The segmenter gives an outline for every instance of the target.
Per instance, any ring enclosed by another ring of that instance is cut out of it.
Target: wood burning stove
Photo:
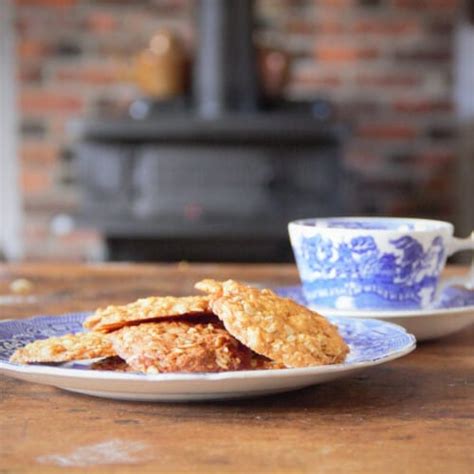
[[[264,108],[259,93],[255,54],[252,42],[252,1],[246,0],[236,2],[202,0],[199,5],[199,47],[194,70],[193,107],[161,114],[158,107],[148,104],[147,112],[139,121],[132,118],[83,120],[79,125],[80,139],[77,148],[83,193],[82,222],[101,228],[105,235],[110,260],[211,261],[286,261],[292,259],[286,231],[286,222],[297,217],[342,214],[344,207],[341,192],[341,154],[345,128],[326,117],[317,116],[311,103],[300,107],[287,103],[269,110]]]

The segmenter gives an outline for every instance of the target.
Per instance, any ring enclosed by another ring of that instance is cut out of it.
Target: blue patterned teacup
[[[289,233],[305,296],[311,306],[315,307],[352,310],[394,310],[417,309],[428,307],[434,303],[441,287],[440,276],[449,255],[464,249],[474,249],[474,233],[467,239],[453,238],[453,225],[447,222],[425,219],[346,217],[342,218],[319,218],[294,221],[289,224]],[[466,278],[455,281],[466,283]]]

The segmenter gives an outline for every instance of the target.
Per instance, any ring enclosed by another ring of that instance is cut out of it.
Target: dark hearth
[[[289,261],[291,257],[286,228],[287,222],[293,218],[341,214],[344,209],[341,194],[341,155],[344,129],[332,120],[330,105],[322,101],[311,104],[273,103],[272,109],[264,108],[259,93],[254,50],[252,43],[252,1],[226,2],[218,0],[202,0],[199,4],[200,45],[194,67],[193,107],[186,107],[186,101],[167,106],[165,114],[160,104],[144,101],[136,107],[143,112],[138,120],[131,118],[85,120],[79,124],[80,141],[77,150],[80,163],[83,194],[82,221],[103,230],[110,260],[201,261]]]

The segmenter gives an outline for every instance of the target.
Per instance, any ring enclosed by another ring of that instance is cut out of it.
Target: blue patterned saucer
[[[398,324],[414,335],[418,341],[428,340],[446,336],[465,328],[474,322],[474,290],[458,286],[453,286],[445,288],[438,303],[432,307],[420,310],[345,310],[313,306],[308,304],[303,293],[301,285],[276,288],[275,292],[281,296],[290,298],[327,316],[344,316],[350,318],[373,318]]]
[[[59,366],[41,365],[17,365],[7,361],[15,349],[34,340],[83,330],[81,324],[88,313],[73,313],[60,316],[42,316],[21,320],[4,321],[0,323],[0,372],[16,378],[50,385],[76,392],[109,398],[147,401],[182,401],[239,398],[250,397],[293,390],[343,377],[365,368],[387,362],[407,354],[415,348],[416,342],[413,336],[397,325],[376,320],[353,319],[336,317],[331,319],[339,328],[342,335],[350,347],[350,353],[343,364],[294,369],[264,370],[193,374],[165,374],[149,375],[91,370],[87,361]]]
[[[474,309],[474,290],[463,287],[455,286],[444,288],[439,302],[429,309],[419,310],[398,310],[397,313],[405,312],[410,313],[425,311],[440,310],[448,310],[460,308],[473,307]],[[301,285],[276,288],[276,293],[284,297],[290,298],[305,306],[307,303]],[[355,312],[363,314],[367,314],[368,310],[349,310],[351,312]],[[348,310],[337,310],[346,314]]]

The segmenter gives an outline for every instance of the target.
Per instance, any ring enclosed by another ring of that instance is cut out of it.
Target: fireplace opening
[[[229,1],[201,0],[196,3],[198,42],[193,65],[191,95],[163,103],[146,97],[131,105],[130,113],[119,117],[87,118],[76,124],[75,131],[79,136],[76,152],[79,159],[82,197],[81,223],[100,229],[104,236],[110,260],[188,261],[289,261],[292,257],[286,229],[288,221],[302,217],[344,214],[342,153],[348,129],[333,116],[331,104],[323,100],[300,102],[277,98],[264,91],[254,38],[254,2],[250,0]]]

